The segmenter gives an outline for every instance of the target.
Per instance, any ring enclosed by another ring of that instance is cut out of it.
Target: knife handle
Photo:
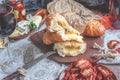
[[[21,75],[20,74],[17,70],[16,72],[14,72],[11,74],[2,79],[3,80],[11,80]]]

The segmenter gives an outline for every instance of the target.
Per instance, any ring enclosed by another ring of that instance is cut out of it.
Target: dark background
[[[85,6],[86,7],[90,9],[100,10],[100,11],[104,12],[108,12],[108,4],[109,0],[74,0],[78,2],[79,2]],[[54,0],[24,0],[27,11],[32,10],[34,10],[42,8],[46,8],[48,3]],[[120,0],[113,0],[115,1],[114,4],[115,2],[115,7],[119,5],[120,5]]]

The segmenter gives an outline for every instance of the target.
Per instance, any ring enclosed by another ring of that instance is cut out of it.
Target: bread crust
[[[47,28],[46,26],[46,31],[43,36],[43,43],[47,45],[54,44],[54,50],[56,50],[60,56],[64,57],[67,56],[76,56],[80,54],[83,54],[86,50],[86,42],[84,41],[82,35],[81,37],[79,32],[80,31],[78,31],[68,24],[67,20],[60,14],[56,13],[58,14],[51,14],[47,17],[46,24]]]

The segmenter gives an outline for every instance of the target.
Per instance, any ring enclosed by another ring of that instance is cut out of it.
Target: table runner
[[[68,66],[64,64],[60,64],[47,58],[41,61],[37,64],[28,70],[27,76],[23,79],[26,80],[57,80],[57,79],[61,72],[62,71]],[[15,66],[11,65],[9,65],[13,67],[13,69],[11,69],[11,72],[15,71],[17,67],[19,67],[23,65],[23,57],[25,53],[26,48],[30,46],[32,46],[34,49],[34,53],[35,57],[37,57],[43,54],[37,47],[35,47],[29,39],[29,37],[26,38],[21,40],[16,41],[12,43],[11,44],[9,49],[11,50],[10,52],[13,58],[17,60],[17,64]],[[108,48],[107,47],[106,45],[109,40],[114,39],[120,40],[120,30],[112,31],[114,30],[107,30],[106,34],[103,36],[104,40],[104,47]],[[5,49],[1,51],[0,54],[0,64],[4,63],[7,59],[8,61],[8,56],[6,52],[6,49]],[[7,73],[5,74],[1,72],[1,69],[0,71],[0,80],[7,75],[9,74]],[[120,72],[116,70],[114,70],[116,75],[118,75],[117,77],[119,77],[119,75]],[[40,29],[41,30],[43,30],[45,27],[45,25],[42,25]],[[112,71],[113,69],[114,68],[108,65],[108,66]],[[115,69],[119,69],[119,65],[118,67]],[[119,78],[117,79],[119,80]]]
[[[103,47],[107,49],[108,47],[107,48],[107,43],[111,40],[116,40],[120,41],[120,30],[113,30],[109,29],[109,31],[108,29],[103,37],[104,40]],[[115,60],[109,61],[104,60],[100,60],[99,62],[105,64],[120,64],[120,55],[118,55]]]
[[[23,79],[26,80],[56,80],[62,71],[65,69],[66,65],[62,64],[60,64],[47,58],[45,59],[44,59],[34,66],[28,70],[27,76]],[[32,43],[29,39],[29,37],[27,37],[27,38],[16,41],[12,43],[10,43],[10,47],[9,47],[11,55],[12,55],[12,59],[13,57],[17,63],[14,64],[16,65],[9,65],[8,67],[10,68],[11,72],[9,73],[3,73],[0,68],[0,80],[2,80],[2,78],[3,78],[7,75],[15,71],[16,71],[16,69],[24,64],[23,61],[23,57],[25,54],[27,48],[31,46],[33,47],[33,49],[34,57],[36,58],[41,55],[43,54],[37,47],[32,44]],[[1,50],[0,53],[0,64],[3,64],[5,61],[9,60],[7,53],[7,50],[5,49],[3,50]],[[41,30],[45,28],[45,25],[44,25],[39,29]]]

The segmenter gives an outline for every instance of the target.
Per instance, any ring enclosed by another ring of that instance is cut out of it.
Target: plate
[[[87,43],[87,49],[85,53],[84,54],[72,57],[62,57],[57,54],[57,53],[53,55],[50,56],[50,60],[51,59],[57,62],[64,63],[68,63],[73,62],[79,59],[80,58],[84,58],[91,59],[90,56],[95,53],[98,53],[98,50],[93,49],[92,47],[95,42],[100,45],[102,46],[103,42],[103,40],[99,37],[95,38],[91,38],[85,37],[84,39]],[[45,31],[41,31],[39,32],[38,32],[32,36],[30,38],[33,43],[34,44],[45,53],[49,51],[52,51],[53,49],[53,45],[49,45],[49,46],[44,44],[42,40],[43,35]]]
[[[39,10],[38,9],[34,15],[38,15],[42,16],[42,19],[39,26],[41,26],[45,21],[47,17],[47,11],[45,9],[41,9]],[[9,37],[9,39],[17,40],[22,39],[26,37],[34,31],[35,30],[32,30],[30,31],[26,34],[13,37]],[[39,13],[37,12],[39,11]]]
[[[100,64],[98,64],[98,66],[106,70],[108,70],[106,71],[111,73],[111,75],[112,79],[110,80],[117,80],[116,76],[115,75],[111,70],[104,66]],[[59,80],[62,80],[66,73],[65,72],[66,68],[64,71],[62,71],[59,77]],[[97,72],[98,72],[98,71],[97,70]],[[108,80],[109,80],[109,79],[108,78]]]

